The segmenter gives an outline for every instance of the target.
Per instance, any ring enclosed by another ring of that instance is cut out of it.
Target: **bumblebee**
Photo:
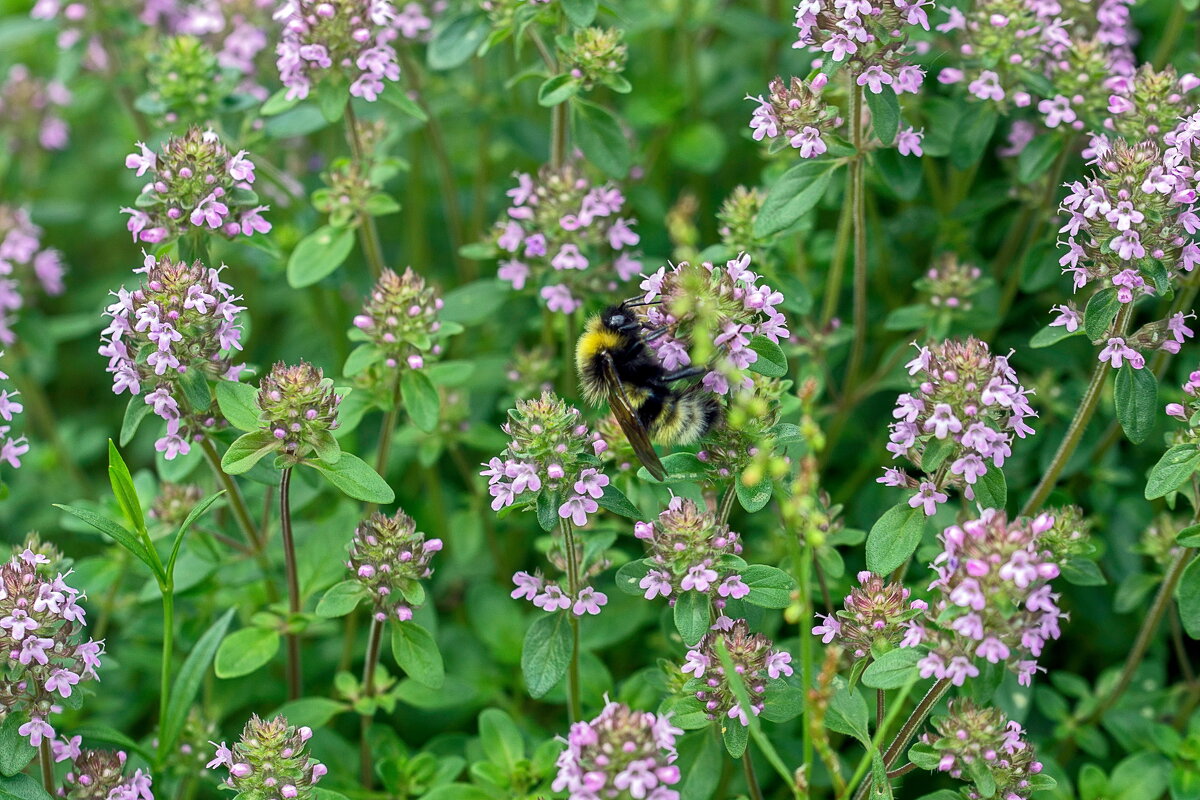
[[[643,335],[642,323],[627,301],[609,308],[589,319],[577,344],[576,364],[585,397],[592,405],[606,401],[634,451],[651,475],[662,482],[667,473],[651,443],[688,445],[705,436],[720,420],[720,406],[715,396],[696,383],[679,389],[674,384],[703,374],[705,369],[694,367],[673,372],[666,371],[647,343],[666,329]]]

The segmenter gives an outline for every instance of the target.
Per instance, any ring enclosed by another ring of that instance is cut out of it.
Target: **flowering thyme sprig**
[[[81,736],[75,736],[53,741],[52,746],[55,762],[71,761],[70,769],[63,777],[63,785],[59,795],[70,800],[154,800],[151,775],[138,768],[128,778],[124,773],[127,757],[125,751],[80,750]]]
[[[268,721],[253,714],[246,724],[240,739],[231,748],[211,742],[216,748],[215,756],[207,765],[208,769],[227,768],[228,776],[221,785],[246,800],[311,800],[316,785],[329,770],[308,755],[306,743],[312,736],[312,730],[306,726],[298,727],[290,725],[284,716],[276,716]]]
[[[626,215],[625,196],[613,183],[593,184],[576,165],[569,164],[557,170],[544,166],[535,177],[524,173],[515,174],[518,185],[507,192],[512,204],[495,227],[495,246],[506,255],[499,263],[498,277],[510,283],[514,289],[535,288],[549,310],[570,314],[582,305],[581,295],[610,292],[639,273],[642,265],[634,248],[641,239],[633,228],[637,220]]]
[[[764,708],[765,696],[774,681],[793,674],[790,652],[775,649],[772,642],[761,634],[751,633],[745,620],[731,621],[726,629],[713,630],[706,634],[697,646],[688,651],[682,671],[694,677],[685,686],[701,703],[710,720],[737,719],[743,727],[750,725],[747,710],[741,707],[720,656],[718,642],[722,643],[733,666],[745,687],[750,705],[749,713],[758,716]]]
[[[54,248],[42,246],[42,229],[33,223],[27,209],[0,204],[0,344],[11,345],[17,340],[13,327],[18,319],[16,312],[28,304],[31,289],[36,287],[49,296],[59,296],[64,290],[63,277],[65,270],[60,252]]]
[[[401,276],[388,268],[383,272],[365,301],[361,313],[354,317],[350,340],[366,343],[354,351],[348,360],[347,375],[361,375],[367,383],[392,385],[402,369],[417,370],[424,368],[441,354],[442,346],[438,340],[448,335],[437,315],[444,301],[421,276],[408,267]]]
[[[925,474],[919,478],[910,477],[902,468],[887,468],[878,483],[917,490],[908,503],[913,508],[921,507],[929,517],[949,498],[944,489],[958,486],[968,499],[974,499],[977,482],[989,472],[989,465],[1000,468],[1010,453],[1014,435],[1021,438],[1035,433],[1026,420],[1037,415],[1029,405],[1026,391],[1009,363],[1009,356],[993,355],[985,343],[971,337],[964,341],[950,340],[928,347],[920,347],[918,356],[906,365],[917,383],[913,392],[899,395],[891,424],[889,450],[895,459],[903,456]]]
[[[575,615],[598,614],[608,598],[591,587],[587,579],[609,566],[602,553],[590,563],[581,563],[582,553],[563,527],[588,525],[589,515],[599,511],[601,501],[613,491],[597,457],[608,445],[588,428],[579,411],[548,391],[538,399],[518,401],[502,430],[512,438],[501,456],[489,460],[481,474],[488,477],[493,510],[501,512],[510,507],[535,511],[543,529],[558,534],[547,558],[568,577],[566,591],[557,581],[544,579],[540,573],[516,572],[512,597],[522,597],[549,612],[570,608]]]
[[[385,87],[385,81],[394,82],[400,78],[400,66],[393,43],[399,36],[399,20],[395,6],[388,0],[285,0],[273,16],[284,26],[282,38],[276,49],[278,56],[277,64],[288,98],[306,98],[316,83],[323,81],[349,80],[349,94],[374,102]]]
[[[391,518],[376,512],[358,525],[351,541],[347,567],[372,599],[375,618],[380,621],[393,617],[401,621],[411,620],[415,609],[424,604],[425,592],[420,582],[432,574],[430,563],[435,553],[442,549],[442,540],[434,538],[426,539],[424,534],[417,531],[415,521],[399,509]]]
[[[18,729],[35,748],[45,739],[55,739],[56,732],[49,722],[50,713],[61,712],[64,702],[79,704],[78,684],[95,679],[105,643],[84,638],[85,613],[79,602],[85,596],[66,583],[67,574],[51,572],[50,558],[27,548],[0,568],[0,647],[7,651],[9,664],[0,679],[0,716],[16,713],[27,719]]]
[[[657,337],[651,344],[666,370],[674,370],[694,364],[704,364],[710,370],[702,380],[704,387],[723,396],[732,389],[747,389],[753,387],[753,380],[748,373],[759,359],[759,353],[752,344],[757,336],[774,344],[789,337],[788,320],[777,307],[784,302],[783,294],[761,281],[761,277],[749,269],[750,256],[743,254],[720,267],[708,262],[696,266],[684,262],[670,268],[662,267],[641,282],[645,302],[660,301],[641,308],[649,328],[666,328],[666,333]]]
[[[844,600],[844,608],[832,614],[816,614],[822,624],[812,627],[812,633],[821,637],[825,645],[835,641],[856,660],[868,657],[878,645],[889,649],[898,645],[904,633],[904,624],[919,615],[920,611],[908,606],[909,590],[894,581],[885,583],[884,579],[867,571],[857,574],[858,584]]]
[[[1058,595],[1052,592],[1050,582],[1060,574],[1059,557],[1042,538],[1055,528],[1055,517],[1044,513],[1033,519],[1021,518],[1010,522],[1003,510],[985,509],[978,518],[946,528],[938,537],[944,547],[931,566],[937,577],[928,587],[936,593],[932,606],[920,600],[912,600],[912,607],[927,614],[908,622],[901,647],[923,647],[929,650],[918,663],[921,676],[950,680],[956,687],[979,675],[978,659],[1009,666],[1022,685],[1029,685],[1039,668],[1037,662],[1046,642],[1060,637],[1060,621],[1067,617],[1057,604]]]
[[[139,177],[149,177],[133,208],[121,208],[122,213],[131,215],[126,225],[135,242],[157,244],[190,233],[206,231],[219,232],[229,238],[270,232],[272,226],[260,215],[270,207],[261,205],[251,187],[255,179],[255,167],[245,151],[230,154],[216,133],[192,127],[183,135],[170,138],[157,153],[139,141],[138,151],[127,156],[125,163]]]
[[[326,458],[341,450],[331,434],[338,426],[338,408],[343,397],[334,391],[332,379],[325,378],[322,369],[302,361],[293,367],[279,361],[261,381],[256,400],[260,411],[260,430],[274,440],[274,449],[287,467],[298,464],[311,457]]]
[[[1054,780],[1041,776],[1042,764],[1035,759],[1033,748],[1025,739],[1023,727],[1014,720],[1007,720],[998,708],[982,708],[965,699],[950,700],[947,716],[934,719],[933,725],[936,733],[926,733],[909,754],[920,767],[947,773],[954,778],[970,782],[974,786],[961,788],[961,796],[970,800],[983,797],[1003,798],[1007,800],[1028,800],[1034,792],[1054,785]]]
[[[566,747],[557,759],[558,773],[551,787],[557,792],[566,791],[569,800],[589,800],[600,796],[614,800],[678,800],[680,794],[670,787],[681,782],[680,768],[674,764],[676,756],[675,739],[684,732],[673,726],[668,715],[633,710],[622,704],[608,701],[600,714],[589,722],[574,722],[565,741]]]
[[[207,268],[198,261],[189,264],[169,258],[148,256],[134,273],[144,276],[139,286],[130,292],[123,287],[115,293],[117,299],[105,312],[111,321],[101,334],[100,355],[109,358],[107,370],[113,377],[113,390],[117,395],[127,390],[133,397],[144,395],[144,403],[167,423],[166,433],[155,444],[168,460],[189,452],[192,441],[225,424],[208,388],[208,380],[237,380],[245,365],[233,361],[234,352],[242,350],[239,297],[234,295],[231,286],[220,280],[221,269]]]

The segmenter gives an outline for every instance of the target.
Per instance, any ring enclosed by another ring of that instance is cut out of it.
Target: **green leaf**
[[[768,195],[754,223],[754,235],[758,238],[766,239],[793,226],[803,216],[816,205],[824,194],[838,166],[834,162],[826,160],[803,160],[787,170],[770,188]]]
[[[773,482],[768,478],[764,476],[753,487],[744,483],[742,473],[738,473],[735,478],[735,492],[741,506],[749,513],[754,513],[765,507],[769,502],[773,493]]]
[[[1193,639],[1200,639],[1200,557],[1196,557],[1185,569],[1175,592],[1175,596],[1179,606],[1179,616],[1187,635]]]
[[[984,474],[979,477],[974,487],[975,501],[984,508],[997,509],[1004,509],[1007,501],[1007,486],[1005,477],[1001,469],[991,466]]]
[[[1106,585],[1107,581],[1096,563],[1080,556],[1075,556],[1061,564],[1062,577],[1071,584],[1081,586],[1099,586]]]
[[[602,496],[596,501],[599,506],[624,517],[640,521],[644,516],[638,508],[628,499],[626,495],[611,484],[604,487]]]
[[[1200,547],[1200,525],[1191,525],[1181,530],[1176,536],[1175,540],[1178,545],[1191,548]]]
[[[738,570],[743,582],[750,587],[750,593],[743,599],[747,602],[765,608],[780,609],[787,608],[791,603],[791,595],[797,586],[792,577],[782,570],[775,567],[755,564]]]
[[[567,18],[573,26],[582,27],[590,25],[596,15],[598,8],[598,0],[560,0],[560,4]]]
[[[345,108],[350,98],[345,80],[327,80],[318,83],[315,94],[316,103],[322,115],[327,122],[332,123],[340,122],[345,113]]]
[[[620,179],[626,177],[632,164],[633,154],[628,140],[617,119],[609,111],[591,103],[580,101],[574,104],[575,116],[574,140],[587,160],[611,178]]]
[[[804,708],[804,691],[798,688],[787,685],[780,681],[768,685],[766,691],[764,699],[764,707],[760,717],[769,721],[779,723],[787,722],[801,715]]]
[[[269,97],[262,105],[259,112],[260,116],[274,116],[282,113],[292,108],[301,101],[297,98],[288,99],[287,94],[289,90],[286,88],[281,88]]]
[[[140,500],[130,472],[113,441],[108,439],[108,450],[109,464],[108,469],[110,484],[114,494],[126,518],[136,532],[145,535],[146,528]]]
[[[927,441],[925,447],[921,453],[921,469],[925,472],[931,474],[937,471],[948,456],[957,449],[958,445],[951,437],[943,439],[932,438]]]
[[[722,739],[726,749],[732,759],[741,759],[746,750],[749,738],[749,729],[737,720],[726,719],[721,722]]]
[[[1060,136],[1050,134],[1036,137],[1026,145],[1017,158],[1017,178],[1022,183],[1029,183],[1044,175],[1061,153],[1065,145],[1065,140]]]
[[[445,682],[445,670],[442,656],[433,637],[425,628],[413,621],[397,621],[393,623],[391,641],[393,657],[409,677],[430,689],[440,689]]]
[[[254,627],[242,629],[223,639],[220,644],[215,657],[215,674],[221,679],[229,679],[251,674],[265,665],[273,658],[280,646],[280,635],[277,630]]]
[[[1200,451],[1195,444],[1179,444],[1168,449],[1150,471],[1144,493],[1147,500],[1152,500],[1161,497],[1179,488],[1188,481],[1200,466]]]
[[[220,412],[232,426],[244,432],[251,432],[259,430],[261,413],[257,403],[257,391],[252,385],[221,379],[216,386],[216,396]]]
[[[388,504],[395,500],[394,492],[384,479],[370,466],[360,458],[345,451],[334,465],[330,465],[317,461],[307,463],[317,470],[335,486],[350,498],[364,502],[379,504]]]
[[[886,576],[906,562],[916,550],[925,528],[927,518],[922,508],[911,508],[905,501],[888,510],[872,527],[868,534],[865,547],[867,568],[876,575]]]
[[[18,729],[27,719],[26,715],[9,711],[0,727],[0,775],[8,777],[20,773],[32,760],[37,753],[37,749],[31,746],[25,736],[19,733]]]
[[[1117,296],[1117,291],[1115,287],[1108,287],[1097,292],[1090,298],[1085,308],[1083,329],[1090,340],[1094,341],[1104,338],[1109,331],[1121,304]]]
[[[193,507],[179,527],[174,537],[171,552],[165,570],[169,585],[174,586],[174,571],[183,540],[187,532],[198,519],[219,499],[225,494],[225,490],[220,490],[202,499],[202,500]]]
[[[181,733],[209,668],[235,614],[235,609],[230,609],[210,626],[190,650],[173,683],[164,718],[160,726],[158,752],[159,758],[164,758],[169,752]]]
[[[558,492],[543,488],[536,499],[536,517],[541,528],[547,533],[557,529],[559,522],[558,510],[560,498]]]
[[[178,382],[183,391],[184,398],[189,408],[198,413],[206,411],[211,407],[212,397],[207,378],[201,369],[192,369],[183,373]]]
[[[640,582],[653,567],[652,562],[640,559],[628,562],[620,567],[617,572],[615,578],[618,589],[624,593],[633,596],[644,596],[645,590],[640,587]]]
[[[156,554],[152,555],[140,538],[123,527],[103,516],[89,510],[55,503],[55,507],[73,515],[111,538],[148,566],[160,584],[165,584],[166,576]]]
[[[868,709],[865,701],[858,691],[847,686],[843,686],[838,689],[830,700],[826,715],[826,727],[834,731],[852,736],[865,745],[870,746],[871,739],[868,730]]]
[[[282,704],[271,716],[284,716],[294,724],[302,724],[314,728],[323,726],[340,713],[349,710],[348,705],[323,697],[304,697]]]
[[[427,113],[417,102],[410,98],[401,83],[389,85],[381,95],[382,99],[405,114],[422,122],[427,122],[429,118]]]
[[[152,409],[151,405],[146,403],[143,396],[132,396],[127,404],[118,440],[121,447],[127,446],[134,436],[145,418]]]
[[[288,284],[294,288],[302,288],[316,283],[332,273],[345,261],[354,247],[355,233],[353,228],[336,228],[326,225],[319,228],[299,241],[288,260],[286,271]]]
[[[1065,339],[1074,336],[1083,335],[1083,328],[1077,328],[1072,332],[1067,330],[1066,326],[1047,326],[1038,331],[1030,340],[1030,347],[1035,348],[1045,348]]]
[[[401,396],[408,416],[419,430],[429,433],[437,429],[440,412],[440,398],[437,390],[423,371],[409,369],[402,372],[400,383]]]
[[[565,73],[550,77],[539,86],[537,97],[539,105],[546,107],[552,107],[567,101],[578,93],[582,87],[581,81]]]
[[[684,643],[690,647],[695,645],[709,629],[711,622],[709,596],[705,593],[694,591],[682,591],[676,598],[674,609],[674,619],[675,625]]]
[[[341,617],[346,615],[353,611],[367,594],[362,584],[355,580],[348,579],[335,584],[327,590],[318,603],[316,610],[316,616],[327,619]]]
[[[680,452],[670,454],[661,458],[663,466],[667,473],[666,480],[662,483],[673,484],[671,483],[700,482],[706,480],[709,468],[692,453]],[[659,483],[644,467],[639,467],[638,474],[639,480],[655,483]]]
[[[989,105],[973,106],[969,113],[965,113],[958,119],[952,139],[950,155],[953,166],[960,170],[967,170],[981,158],[992,136],[998,121],[998,115],[995,109]]]
[[[51,796],[39,781],[24,773],[11,776],[0,777],[0,800],[52,800]]]
[[[784,377],[787,373],[788,366],[786,357],[782,349],[777,343],[762,335],[756,335],[750,341],[749,348],[758,354],[758,359],[748,367],[749,371],[773,378]]]
[[[1157,409],[1157,380],[1149,368],[1133,369],[1128,362],[1120,367],[1115,381],[1114,398],[1116,416],[1130,442],[1140,444],[1145,440],[1154,426]]]
[[[863,673],[861,682],[868,687],[887,690],[900,688],[918,677],[916,665],[922,656],[921,652],[914,648],[899,648],[888,651],[872,661]]]
[[[491,24],[487,14],[481,11],[473,11],[454,18],[435,32],[427,50],[427,63],[430,68],[438,71],[451,69],[464,63],[472,57],[491,31]]]
[[[567,612],[558,612],[551,614],[543,614],[537,617],[526,633],[521,654],[521,667],[525,682],[531,696],[536,699],[545,695],[565,676],[573,651],[573,641]]]
[[[519,764],[525,759],[525,743],[519,728],[508,713],[498,708],[487,708],[479,714],[479,722],[480,744],[487,759],[501,768],[509,775],[516,774]]]
[[[864,100],[871,113],[873,128],[875,134],[882,144],[891,146],[897,134],[900,120],[900,112],[898,96],[888,88],[884,87],[879,93],[874,93],[867,89],[863,90]]]
[[[258,430],[243,435],[233,442],[221,459],[221,469],[229,476],[245,473],[253,467],[264,457],[277,448],[278,442],[270,431]]]

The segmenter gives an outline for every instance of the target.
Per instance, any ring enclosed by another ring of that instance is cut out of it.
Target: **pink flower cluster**
[[[191,35],[199,38],[211,47],[220,66],[238,73],[243,78],[237,89],[264,101],[270,93],[259,81],[259,58],[271,42],[270,14],[278,4],[275,0],[146,0],[138,17],[142,23],[171,35]]]
[[[962,67],[944,67],[937,77],[942,84],[966,83],[968,94],[980,100],[1019,108],[1036,107],[1046,127],[1084,130],[1086,119],[1103,115],[1109,93],[1133,74],[1135,61],[1132,51],[1135,36],[1130,19],[1131,0],[1070,0],[1049,3],[1038,0],[979,0],[967,13],[948,6],[948,19],[936,28],[943,33],[959,32],[958,49],[963,58]],[[1021,141],[1011,154],[1016,155],[1033,135],[1022,127]]]
[[[16,399],[21,392],[11,391],[7,388],[0,388],[0,442],[0,462],[9,464],[14,469],[20,468],[21,464],[20,458],[28,452],[29,446],[27,438],[23,435],[14,437],[9,434],[16,416],[23,412],[25,406]],[[10,380],[7,374],[0,370],[0,380],[5,381]],[[0,359],[5,354],[0,351]]]
[[[1018,722],[1006,719],[997,707],[976,707],[969,699],[950,700],[947,716],[935,719],[933,725],[937,734],[927,733],[921,736],[922,745],[933,750],[938,758],[937,769],[957,779],[976,782],[981,774],[989,774],[991,782],[985,791],[987,796],[1009,800],[1027,800],[1035,790],[1045,787],[1033,785],[1044,766],[1034,758],[1033,748],[1024,738],[1025,731]],[[967,796],[980,797],[985,795],[972,791]]]
[[[49,557],[27,548],[0,568],[0,647],[8,651],[8,665],[0,679],[0,712],[4,715],[20,711],[29,718],[18,730],[35,748],[45,739],[53,740],[57,734],[48,721],[50,714],[60,712],[62,699],[71,697],[79,683],[96,679],[104,642],[82,639],[85,623],[85,611],[78,603],[85,596],[64,581],[68,574],[51,573]]]
[[[285,0],[273,17],[284,25],[282,38],[276,48],[278,69],[289,98],[306,98],[316,81],[341,76],[351,80],[349,91],[351,95],[374,102],[385,87],[384,81],[399,80],[400,66],[392,43],[400,34],[400,18],[391,0]]]
[[[795,26],[798,30],[798,38],[792,47],[819,51],[836,63],[846,62],[852,67],[857,85],[866,87],[868,91],[878,95],[887,86],[897,94],[918,92],[924,79],[924,71],[915,65],[904,63],[908,27],[929,31],[928,11],[934,7],[934,0],[801,0],[795,8]]]
[[[687,652],[682,672],[693,676],[694,681],[689,681],[689,685],[699,682],[694,694],[703,706],[710,720],[719,721],[736,719],[744,726],[750,725],[747,710],[742,708],[735,695],[719,656],[717,642],[722,641],[736,672],[744,683],[751,705],[748,713],[758,716],[764,708],[764,697],[770,682],[793,674],[791,653],[774,649],[773,643],[762,634],[752,633],[745,619],[733,620],[724,630],[713,630],[706,634],[696,646]]]
[[[109,359],[106,370],[113,375],[113,390],[116,395],[128,390],[132,396],[142,395],[144,389],[154,387],[145,394],[145,403],[167,423],[166,433],[155,445],[169,459],[190,452],[190,438],[217,424],[220,416],[213,408],[191,408],[180,383],[195,369],[207,378],[237,380],[245,365],[232,363],[233,351],[241,351],[241,328],[238,319],[240,296],[233,296],[232,287],[220,281],[220,269],[205,268],[199,261],[189,265],[166,258],[145,257],[143,267],[133,271],[144,276],[141,286],[130,292],[123,287],[114,294],[118,298],[105,312],[111,321],[101,334],[102,344],[98,352]]]
[[[346,564],[356,580],[370,595],[374,605],[375,618],[382,622],[392,616],[401,621],[412,620],[414,607],[409,598],[419,599],[425,595],[417,583],[431,576],[433,569],[429,566],[434,554],[442,550],[443,542],[436,538],[425,538],[425,534],[417,531],[415,521],[399,509],[391,518],[376,511],[356,528]]]
[[[637,220],[625,215],[625,195],[612,183],[595,185],[576,167],[568,164],[558,171],[544,166],[535,177],[525,173],[514,173],[518,185],[506,192],[512,203],[495,227],[495,245],[510,256],[499,262],[498,276],[520,291],[528,285],[536,289],[549,310],[569,314],[582,306],[581,296],[611,292],[640,272],[642,266],[637,252],[630,250],[641,241],[633,228]],[[612,271],[596,268],[610,266]]]
[[[898,644],[904,632],[904,624],[921,612],[908,606],[909,590],[897,582],[884,583],[884,579],[867,571],[857,573],[858,584],[844,600],[844,608],[832,614],[816,614],[820,624],[812,628],[812,634],[820,636],[825,644],[835,641],[848,650],[854,659],[865,658],[872,654],[875,643],[885,643],[890,646]]]
[[[637,522],[634,527],[634,535],[646,543],[650,554],[645,562],[650,568],[639,584],[648,600],[659,596],[667,597],[672,605],[680,594],[690,590],[709,595],[718,611],[723,609],[727,599],[741,599],[750,593],[750,589],[740,576],[742,546],[737,533],[717,521],[716,514],[707,508],[703,510],[692,500],[674,496],[655,522]]]
[[[27,210],[21,208],[0,204],[0,344],[11,345],[17,340],[13,327],[17,321],[17,312],[25,305],[28,285],[36,285],[49,296],[58,296],[64,291],[63,277],[65,270],[60,252],[54,248],[42,247],[42,229],[33,223]]]
[[[1046,642],[1060,637],[1060,621],[1067,617],[1059,608],[1049,582],[1060,574],[1058,563],[1040,539],[1054,527],[1055,517],[1045,513],[1032,520],[1023,518],[1010,522],[1002,510],[984,509],[979,518],[946,528],[938,537],[944,547],[931,566],[937,577],[928,588],[938,594],[931,608],[917,599],[912,606],[928,613],[907,623],[901,647],[925,647],[928,652],[918,663],[923,678],[949,679],[956,687],[979,674],[977,659],[1009,666],[1022,685],[1029,685],[1038,668],[1037,661]]]
[[[590,721],[574,722],[565,741],[566,746],[557,759],[558,772],[551,788],[556,792],[567,792],[568,800],[596,800],[601,797],[616,800],[678,800],[680,793],[671,787],[679,783],[682,776],[676,761],[676,738],[684,732],[673,726],[668,715],[634,710],[622,704],[608,701],[599,715]]]
[[[527,599],[535,606],[549,613],[570,609],[575,616],[598,615],[608,599],[606,594],[589,585],[582,586],[573,597],[558,581],[546,580],[539,571],[533,574],[523,571],[518,571],[513,576],[514,589],[510,596],[514,599]]]
[[[128,755],[123,751],[81,750],[82,736],[76,736],[54,741],[51,745],[55,762],[71,761],[70,769],[64,774],[61,795],[72,800],[154,800],[151,775],[137,768],[131,776],[123,775]]]
[[[760,281],[762,276],[750,271],[750,255],[743,253],[720,268],[708,261],[696,268],[686,261],[670,268],[662,267],[641,281],[646,321],[650,328],[666,328],[666,332],[650,343],[667,371],[676,370],[693,363],[685,342],[696,342],[702,337],[708,340],[716,354],[708,362],[709,371],[701,381],[704,387],[718,394],[728,394],[731,388],[749,388],[753,382],[746,370],[760,357],[751,345],[753,339],[760,336],[775,343],[789,338],[788,321],[778,307],[784,300],[783,294]]]
[[[15,153],[65,149],[68,143],[69,129],[59,112],[71,103],[71,94],[63,84],[57,81],[45,81],[35,78],[24,64],[13,64],[0,88],[0,140],[7,140],[8,149]]]
[[[1165,406],[1166,414],[1180,421],[1187,422],[1191,428],[1190,421],[1194,415],[1200,411],[1200,370],[1195,370],[1189,374],[1188,380],[1181,387],[1186,396],[1185,403],[1170,403]],[[0,414],[4,408],[0,403]]]
[[[755,141],[768,141],[773,145],[784,142],[797,151],[801,158],[814,158],[828,151],[827,136],[843,123],[836,107],[825,102],[821,93],[828,82],[828,76],[819,74],[807,83],[794,75],[787,84],[779,76],[769,83],[768,97],[747,95],[746,99],[760,104],[752,113],[749,125],[752,130]]]
[[[1020,384],[1007,356],[992,355],[987,344],[972,337],[964,341],[948,340],[931,347],[920,347],[917,357],[905,365],[918,382],[915,391],[898,396],[887,449],[895,459],[903,456],[926,474],[920,479],[910,477],[903,469],[887,468],[878,482],[886,485],[918,489],[908,502],[912,508],[920,507],[931,517],[948,498],[945,488],[960,487],[969,500],[975,497],[974,485],[987,473],[990,464],[1000,469],[1010,454],[1014,435],[1021,438],[1035,433],[1026,420],[1037,415],[1028,402],[1030,392]]]
[[[208,769],[227,768],[228,776],[221,782],[238,795],[263,800],[310,800],[316,795],[315,786],[329,770],[310,756],[307,744],[314,732],[307,726],[293,727],[284,716],[276,716],[267,721],[253,714],[243,730],[240,740],[231,747],[211,742],[216,749],[214,758],[206,764]]]
[[[1161,71],[1154,70],[1150,64],[1143,64],[1134,75],[1120,77],[1106,82],[1111,92],[1108,98],[1108,116],[1104,121],[1105,133],[1095,133],[1090,149],[1097,157],[1106,152],[1110,144],[1107,135],[1117,135],[1129,141],[1153,140],[1162,147],[1166,135],[1172,132],[1180,120],[1196,112],[1196,102],[1190,97],[1200,85],[1200,77],[1190,73],[1179,75],[1169,65]]]
[[[260,214],[270,208],[260,204],[251,187],[255,179],[255,167],[244,150],[231,155],[213,131],[201,131],[193,126],[184,136],[171,137],[157,153],[141,142],[137,142],[138,151],[127,156],[125,165],[140,177],[149,174],[150,178],[132,208],[122,208],[121,212],[131,215],[126,225],[134,241],[156,244],[196,230],[219,232],[230,238],[270,232],[272,226]]]

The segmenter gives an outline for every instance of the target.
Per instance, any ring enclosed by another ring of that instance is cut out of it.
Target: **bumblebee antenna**
[[[621,304],[627,307],[636,307],[662,304],[662,299],[654,299],[656,300],[633,302],[626,300]]]

